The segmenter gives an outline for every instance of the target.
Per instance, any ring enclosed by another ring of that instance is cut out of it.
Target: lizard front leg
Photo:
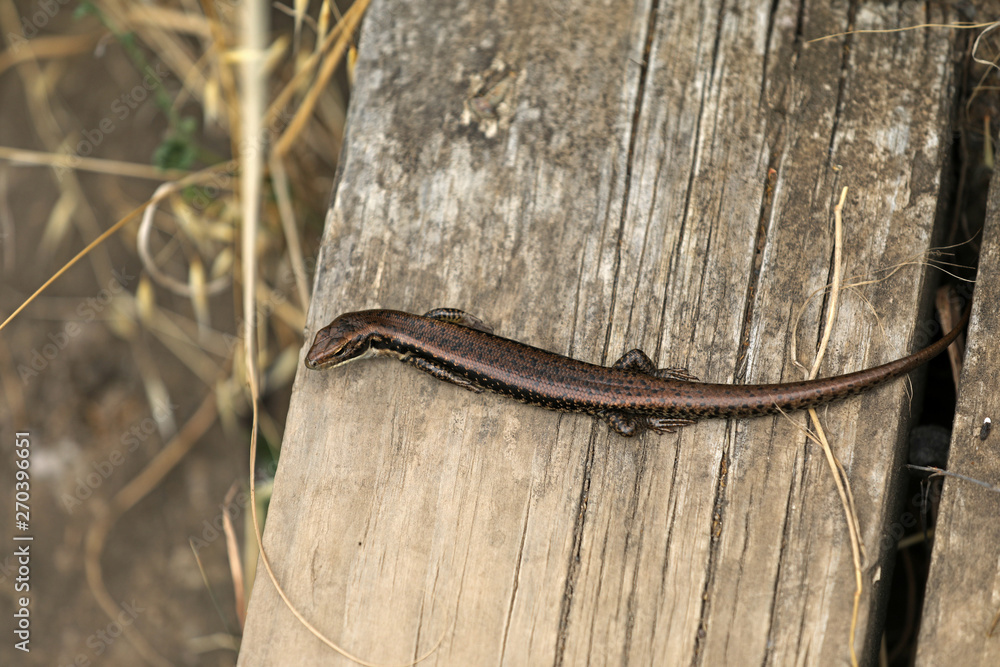
[[[493,333],[493,329],[478,318],[461,310],[452,308],[436,308],[425,313],[424,317],[452,323],[488,333]]]
[[[407,356],[400,360],[440,380],[451,383],[478,394],[483,392],[484,388],[436,363],[425,358],[417,356]]]

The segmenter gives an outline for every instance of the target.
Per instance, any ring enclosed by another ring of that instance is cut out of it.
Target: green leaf
[[[159,145],[153,155],[153,164],[161,169],[177,169],[188,170],[194,163],[197,156],[197,149],[191,142],[184,138],[176,136],[170,136]]]

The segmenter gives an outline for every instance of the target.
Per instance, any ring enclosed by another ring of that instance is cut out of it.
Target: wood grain
[[[795,311],[831,274],[833,204],[847,185],[845,276],[865,275],[915,256],[932,245],[949,133],[952,35],[937,30],[804,42],[848,27],[885,28],[950,19],[936,7],[876,2],[467,2],[410,3],[376,0],[365,19],[342,166],[320,256],[307,338],[340,312],[376,306],[420,312],[444,305],[474,312],[508,337],[593,362],[610,363],[630,347],[641,347],[663,366],[685,366],[707,382],[772,382],[803,377],[785,358]],[[552,413],[446,385],[386,359],[322,373],[298,373],[264,542],[285,589],[308,618],[343,647],[373,662],[403,664],[445,640],[425,664],[832,664],[847,660],[854,582],[845,522],[823,455],[801,434],[802,416],[699,423],[674,435],[624,440],[590,417]],[[909,412],[902,382],[826,410],[827,427],[853,483],[869,559],[856,639],[867,659],[878,649],[889,546],[881,539],[898,503],[902,430]],[[862,300],[845,295],[822,375],[847,372],[902,356],[917,345],[931,285],[923,269],[914,267],[864,292],[881,313],[884,335]],[[293,619],[265,577],[257,577],[239,664],[346,665]],[[476,106],[501,116],[462,122],[471,95],[497,62],[517,73],[503,101],[477,99]],[[800,350],[814,347],[823,313],[820,299],[800,323]]]

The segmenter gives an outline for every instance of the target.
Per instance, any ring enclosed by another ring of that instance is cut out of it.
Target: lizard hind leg
[[[610,428],[623,437],[633,437],[641,432],[643,428],[639,421],[633,416],[615,412],[608,412],[598,415],[608,423]]]
[[[694,424],[697,421],[693,419],[660,417],[654,416],[644,416],[645,427],[657,433],[675,433],[678,428]]]
[[[671,367],[658,369],[649,357],[641,349],[632,349],[624,354],[612,367],[618,369],[640,373],[663,379],[668,379],[682,381],[697,381],[697,377],[689,373],[686,368]]]
[[[424,317],[452,323],[488,333],[493,333],[493,329],[478,318],[461,310],[452,308],[437,308],[431,310],[424,314]]]

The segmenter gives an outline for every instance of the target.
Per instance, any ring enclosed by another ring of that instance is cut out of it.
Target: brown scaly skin
[[[647,429],[666,433],[704,418],[750,417],[813,407],[862,392],[911,371],[944,351],[968,322],[968,313],[957,327],[935,343],[907,357],[874,368],[823,379],[767,385],[735,385],[700,383],[684,369],[657,369],[641,350],[631,350],[611,367],[593,365],[495,335],[479,319],[455,309],[435,309],[423,316],[390,310],[372,310],[343,314],[318,333],[304,363],[317,371],[375,355],[392,355],[435,377],[479,393],[485,389],[551,410],[588,413],[606,420],[614,431],[628,437]]]

